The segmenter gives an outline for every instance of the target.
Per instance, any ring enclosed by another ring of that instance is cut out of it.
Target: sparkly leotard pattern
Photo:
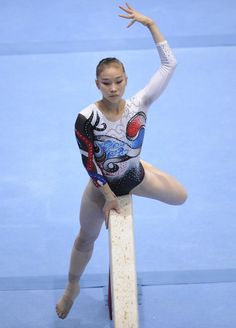
[[[144,174],[144,170],[140,161],[140,154],[144,136],[147,111],[150,106],[160,95],[165,88],[176,66],[176,60],[174,55],[167,42],[167,40],[156,45],[161,61],[161,65],[149,82],[144,88],[126,102],[124,111],[121,118],[114,122],[108,120],[95,104],[91,104],[80,112],[75,123],[75,134],[81,153],[83,163],[88,173],[94,184],[98,187],[108,183],[112,191],[118,196],[127,194],[142,181]]]

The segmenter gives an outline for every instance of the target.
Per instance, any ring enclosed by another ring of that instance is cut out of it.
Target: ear
[[[98,89],[100,90],[99,82],[96,78],[95,82]]]
[[[125,79],[126,85],[127,86],[128,81],[128,77],[129,76],[125,75]]]

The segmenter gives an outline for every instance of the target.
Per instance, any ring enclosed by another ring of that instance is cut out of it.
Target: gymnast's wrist
[[[112,191],[107,183],[104,186],[103,184],[102,191],[106,201],[111,201],[117,198],[116,197],[116,196]]]
[[[112,201],[116,199],[117,198],[115,194],[112,192],[108,192],[110,193],[104,193],[105,200],[108,201]]]
[[[147,17],[146,21],[144,23],[145,26],[149,28],[153,28],[151,27],[156,25],[156,24],[154,20],[148,17]]]

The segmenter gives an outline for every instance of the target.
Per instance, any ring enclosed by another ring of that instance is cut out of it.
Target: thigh
[[[85,190],[81,201],[80,214],[80,224],[81,226],[80,235],[86,237],[84,238],[89,238],[96,239],[101,229],[102,225],[104,221],[104,216],[102,210],[104,203],[104,197],[100,191],[94,185],[91,180],[90,180]]]
[[[143,181],[136,187],[131,191],[132,194],[140,196],[154,199],[173,205],[177,205],[182,204],[186,200],[187,196],[186,192],[183,186],[175,178],[164,172],[156,168],[152,165],[144,161],[141,161],[144,168],[145,173]]]

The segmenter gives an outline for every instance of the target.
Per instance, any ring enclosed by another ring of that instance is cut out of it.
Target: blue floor
[[[236,326],[235,312],[236,292],[236,283],[230,284],[212,284],[182,285],[151,286],[143,288],[142,303],[139,307],[140,327],[145,328],[156,327],[179,328],[185,327],[198,328],[206,328],[210,327],[219,328],[232,328]],[[108,317],[108,311],[104,299],[104,292],[102,288],[82,289],[80,297],[75,303],[69,317],[63,321],[57,319],[54,315],[54,304],[59,296],[61,291],[53,291],[45,290],[41,291],[35,290],[24,292],[20,291],[14,292],[1,292],[0,307],[1,305],[1,319],[2,327],[7,328],[16,328],[20,327],[29,328],[33,327],[38,328],[52,327],[59,328],[74,328],[78,327],[85,328],[107,328],[112,326]]]
[[[105,56],[115,56],[124,61],[129,78],[126,97],[131,96],[148,81],[159,63],[157,53],[146,30],[135,25],[129,30],[125,29],[126,22],[117,19],[117,1],[103,0],[92,5],[84,1],[36,1],[11,1],[0,5],[0,153],[0,241],[0,305],[1,311],[0,326],[4,328],[99,327],[110,327],[104,293],[108,268],[108,243],[107,232],[104,228],[96,244],[94,255],[86,270],[81,294],[67,320],[61,322],[54,313],[54,305],[65,283],[71,246],[78,229],[78,217],[80,198],[87,179],[73,133],[74,120],[81,109],[100,97],[94,83],[94,72],[97,62]],[[178,61],[176,72],[164,95],[151,107],[142,157],[182,181],[189,193],[189,200],[182,207],[173,207],[146,199],[134,198],[137,267],[142,293],[140,309],[140,328],[160,327],[165,328],[236,328],[236,246],[235,242],[236,226],[236,147],[236,117],[235,113],[236,93],[236,3],[232,0],[224,1],[167,1],[158,3],[154,0],[143,3],[134,0],[132,4],[155,18],[173,47]]]

